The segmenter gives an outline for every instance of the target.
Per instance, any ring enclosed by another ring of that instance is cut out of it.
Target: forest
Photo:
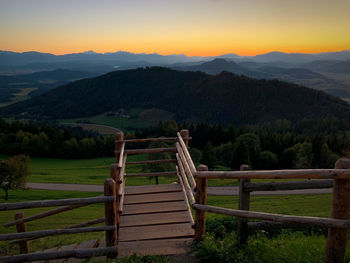
[[[202,123],[195,124],[186,122],[178,123],[173,120],[160,122],[157,126],[125,133],[125,138],[140,138],[166,136],[175,136],[180,129],[189,129],[192,139],[190,143],[192,159],[207,165],[212,169],[238,169],[241,163],[249,164],[255,169],[309,168],[332,168],[337,158],[350,155],[350,122],[333,117],[316,120],[307,119],[294,123],[287,120],[279,120],[259,125],[230,126],[223,126],[218,124]],[[0,153],[13,155],[18,154],[25,154],[30,156],[64,158],[70,159],[89,158],[104,156],[113,156],[114,142],[114,136],[101,136],[95,133],[84,131],[82,129],[63,126],[56,124],[42,124],[24,121],[6,121],[0,118]],[[141,144],[126,145],[134,148],[145,147]]]

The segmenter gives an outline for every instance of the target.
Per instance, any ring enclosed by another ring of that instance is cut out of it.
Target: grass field
[[[27,223],[27,231],[31,231],[49,229],[58,229],[70,226],[71,225],[85,222],[94,219],[104,217],[104,204],[94,204],[69,211],[56,215]],[[87,197],[100,195],[100,193],[81,192],[61,191],[31,190],[14,190],[9,192],[9,202],[27,201],[36,200]],[[102,238],[104,234],[103,232],[99,232],[95,233],[88,233],[72,235],[63,235],[43,238],[31,241],[30,242],[30,250],[33,251],[41,250],[56,246],[60,246],[97,238]],[[5,211],[0,213],[0,233],[16,233],[15,227],[4,228],[3,224],[13,220],[16,211]],[[18,254],[18,245],[9,245],[8,242],[0,242],[0,255]],[[34,209],[26,209],[22,210],[26,216],[34,215],[40,212],[46,211],[53,208],[38,208]],[[1,197],[0,202],[1,203],[6,202]]]
[[[32,157],[30,163],[30,175],[28,178],[28,182],[46,183],[61,183],[84,184],[103,184],[104,180],[109,177],[110,172],[109,169],[110,165],[115,162],[114,157],[108,157],[88,159],[64,159],[42,158]],[[207,181],[209,186],[238,186],[238,180],[234,179],[211,179]],[[127,178],[127,185],[141,185],[154,184],[155,180],[150,178],[142,177],[137,178]],[[142,165],[126,166],[126,173],[129,174],[142,172]],[[129,155],[127,161],[134,161],[147,160],[147,155]],[[159,177],[159,183],[164,184],[171,183],[178,180],[174,176],[172,177]],[[8,158],[8,156],[0,154],[0,158]],[[270,180],[251,180],[260,182],[265,181],[272,181]],[[278,180],[281,181],[292,181],[290,180]]]

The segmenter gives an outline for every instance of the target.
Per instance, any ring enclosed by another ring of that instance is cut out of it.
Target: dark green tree
[[[26,182],[26,179],[29,173],[28,162],[29,164],[29,157],[24,155],[20,155],[11,157],[7,160],[0,160],[0,186],[5,192],[5,200],[8,200],[8,191],[12,189],[16,189],[24,187]]]

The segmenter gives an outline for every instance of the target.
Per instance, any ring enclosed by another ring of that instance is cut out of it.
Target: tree
[[[233,153],[232,168],[237,168],[242,164],[248,164],[252,166],[256,165],[257,162],[261,151],[261,146],[259,137],[256,134],[252,133],[246,133],[244,134],[243,134],[238,137],[233,145]]]
[[[29,157],[24,155],[20,155],[11,157],[7,160],[0,160],[0,186],[5,192],[5,200],[8,200],[8,191],[11,189],[16,189],[24,187],[26,182],[26,179],[29,173],[28,162],[29,164]]]
[[[259,153],[258,168],[261,169],[276,169],[278,162],[278,160],[277,155],[269,151],[263,151]]]

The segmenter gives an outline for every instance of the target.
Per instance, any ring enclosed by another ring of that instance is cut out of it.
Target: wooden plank
[[[176,171],[166,171],[164,172],[154,172],[146,173],[130,174],[126,174],[126,177],[148,177],[163,176],[167,176],[176,175]]]
[[[231,209],[199,204],[194,204],[192,208],[204,211],[238,217],[251,218],[272,221],[286,223],[301,224],[321,226],[322,227],[335,228],[350,229],[350,220],[338,219],[317,217],[303,216],[298,216],[278,214],[259,212],[240,210]]]
[[[116,230],[115,229],[115,225],[109,225],[109,226],[87,227],[82,228],[64,229],[48,230],[44,230],[28,232],[19,233],[7,234],[0,234],[0,239],[1,241],[6,240],[25,239],[30,238],[35,239],[43,237],[50,236],[66,234],[87,233],[87,232],[108,231]]]
[[[130,155],[133,154],[145,154],[156,153],[171,152],[175,152],[178,150],[174,147],[170,148],[155,148],[137,149],[128,149],[124,150],[125,153]],[[115,154],[119,154],[121,152],[117,151],[114,151]]]
[[[184,200],[183,195],[181,192],[172,192],[168,193],[160,193],[137,195],[131,195],[125,196],[125,200],[124,203],[125,205],[132,204],[151,203],[161,202],[172,201],[180,201]]]
[[[175,201],[173,202],[152,203],[146,204],[140,204],[126,205],[124,206],[123,215],[141,214],[154,213],[164,212],[177,211],[186,211],[187,209],[186,205],[184,201]]]
[[[95,203],[99,203],[110,202],[114,201],[114,197],[112,196],[98,196],[96,197],[80,198],[64,199],[52,200],[34,201],[24,202],[8,203],[4,203],[0,204],[0,211],[13,210],[30,208],[47,207],[53,206],[70,205],[81,205],[81,206]]]
[[[279,182],[257,183],[244,183],[243,186],[245,192],[258,191],[267,191],[286,190],[307,189],[313,189],[332,188],[333,186],[333,180],[329,179],[325,180],[307,180],[303,181],[283,182]]]
[[[31,216],[23,218],[18,220],[12,221],[6,224],[4,224],[4,227],[7,227],[23,223],[28,222],[46,217],[53,215],[55,215],[59,213],[77,208],[81,207],[81,205],[76,205],[72,206],[65,206],[61,207],[51,210],[47,211]]]
[[[126,165],[137,165],[146,164],[150,165],[164,163],[175,163],[178,161],[175,159],[160,159],[158,160],[153,160],[143,161],[139,161],[127,162]]]
[[[156,138],[152,138],[136,139],[116,140],[116,142],[124,142],[128,143],[141,142],[146,142],[163,141],[176,141],[179,139],[176,137],[160,137]],[[182,138],[185,140],[192,140],[192,137],[185,137],[187,138]]]
[[[145,226],[125,227],[119,229],[119,242],[124,241],[148,240],[155,239],[183,237],[193,237],[194,231],[190,223],[183,223],[179,224],[175,224],[157,225]]]
[[[194,240],[190,238],[186,238],[184,239],[173,239],[157,240],[153,240],[121,242],[118,245],[118,256],[121,257],[131,256],[134,253],[139,256],[152,255],[181,255],[190,253],[191,244]]]
[[[159,184],[161,185],[139,186],[127,186],[125,189],[125,195],[134,195],[141,194],[156,193],[171,192],[182,191],[180,185],[176,184]]]
[[[190,222],[189,215],[188,217],[187,211],[180,211],[176,212],[156,213],[151,214],[131,215],[122,215],[121,218],[120,224],[120,228],[125,227],[134,226],[151,225],[160,224],[179,223],[183,223]]]

